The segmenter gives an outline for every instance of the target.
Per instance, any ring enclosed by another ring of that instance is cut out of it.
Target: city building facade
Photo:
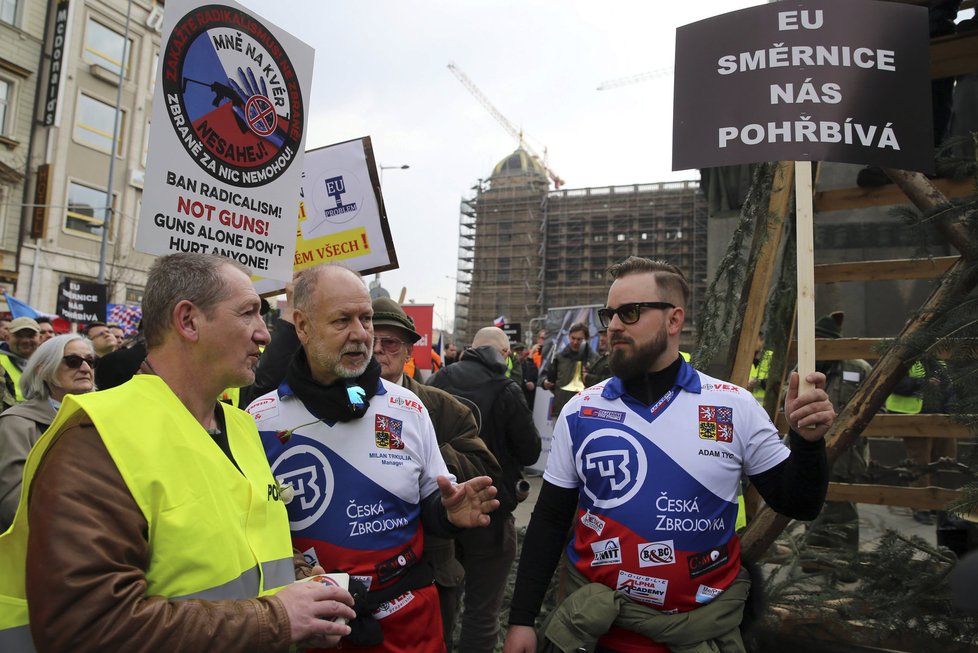
[[[610,282],[607,267],[631,255],[663,259],[680,267],[688,277],[693,292],[687,327],[695,327],[696,309],[707,285],[707,204],[697,181],[671,182],[588,188],[550,190],[546,170],[521,147],[497,164],[490,178],[475,185],[473,196],[462,201],[459,228],[459,257],[455,329],[457,341],[467,342],[478,329],[504,317],[507,322],[520,323],[525,334],[539,322],[550,308],[604,303]]]

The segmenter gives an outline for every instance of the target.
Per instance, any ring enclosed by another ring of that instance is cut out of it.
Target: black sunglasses
[[[667,302],[634,302],[623,304],[616,309],[608,307],[602,308],[597,311],[598,318],[602,326],[607,328],[616,314],[624,325],[629,325],[636,323],[641,318],[641,309],[645,308],[664,309],[670,309],[675,308],[675,305]]]
[[[77,355],[65,355],[62,360],[69,369],[77,369],[81,367],[82,363],[87,363],[91,369],[95,369],[97,362],[97,358],[93,357],[85,357]]]

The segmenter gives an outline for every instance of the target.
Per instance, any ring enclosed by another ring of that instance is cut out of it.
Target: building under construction
[[[693,294],[686,327],[695,326],[696,308],[705,291],[707,275],[707,203],[696,181],[671,182],[574,189],[549,190],[547,171],[521,147],[496,165],[490,177],[474,186],[475,196],[462,200],[459,226],[459,260],[455,329],[457,341],[469,342],[476,330],[502,317],[509,323],[520,323],[525,331],[551,307],[605,303],[610,281],[606,268],[630,255],[664,259],[680,267],[687,274]]]

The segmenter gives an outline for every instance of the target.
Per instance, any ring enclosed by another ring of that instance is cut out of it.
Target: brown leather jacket
[[[274,596],[238,601],[171,600],[158,596],[147,596],[145,574],[149,560],[147,523],[92,423],[82,414],[78,423],[65,429],[46,454],[31,485],[29,509],[30,526],[26,575],[26,585],[32,634],[37,651],[103,652],[117,650],[129,653],[157,651],[287,652],[290,645],[290,623],[283,604]]]

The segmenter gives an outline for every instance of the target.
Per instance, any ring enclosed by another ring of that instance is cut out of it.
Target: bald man
[[[441,370],[430,379],[429,384],[472,401],[478,406],[481,416],[481,436],[502,467],[501,477],[495,481],[501,505],[488,528],[463,532],[456,538],[457,554],[465,569],[465,583],[460,641],[467,653],[492,653],[497,640],[498,619],[507,580],[516,553],[516,533],[512,512],[519,501],[517,484],[522,481],[522,468],[535,462],[540,455],[541,441],[520,386],[506,375],[506,359],[510,350],[508,337],[500,328],[487,327],[477,331],[471,348],[464,351],[459,362]]]

